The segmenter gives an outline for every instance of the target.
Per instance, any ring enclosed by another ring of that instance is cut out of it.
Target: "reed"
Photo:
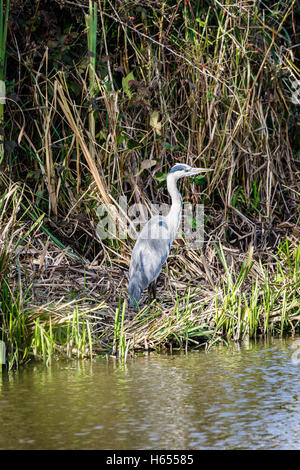
[[[6,77],[9,91],[15,98],[6,108],[7,151],[1,153],[0,234],[0,277],[3,300],[1,306],[1,337],[7,341],[10,366],[26,361],[33,355],[49,362],[58,354],[83,357],[101,354],[114,354],[124,361],[132,351],[159,348],[189,348],[269,334],[295,333],[299,327],[299,144],[297,140],[297,107],[292,98],[300,74],[295,57],[297,29],[295,1],[268,6],[255,2],[246,2],[242,5],[202,0],[187,2],[160,1],[154,2],[131,2],[76,0],[71,4],[51,1],[51,10],[25,1],[20,24],[16,0],[1,1],[0,48],[1,74],[7,57]],[[130,318],[126,303],[127,273],[133,242],[129,234],[125,239],[122,234],[132,218],[122,207],[121,198],[147,207],[168,202],[165,174],[176,161],[215,168],[211,175],[197,178],[182,187],[183,203],[205,204],[204,250],[184,250],[185,239],[176,242],[160,279],[158,301],[143,307],[134,318]],[[112,238],[101,240],[95,235],[102,205],[117,226]],[[8,32],[8,10],[12,27]]]
[[[4,157],[4,108],[6,100],[6,88],[5,84],[6,74],[6,49],[7,37],[8,23],[10,4],[10,0],[7,0],[5,6],[3,0],[1,0],[0,5],[0,165]]]
[[[94,0],[90,0],[89,5],[89,13],[86,17],[87,32],[88,38],[88,46],[89,66],[88,70],[89,80],[89,88],[88,86],[90,100],[89,113],[89,125],[90,143],[89,148],[92,159],[95,160],[95,148],[94,144],[95,140],[95,129],[94,102],[95,96],[97,95],[95,74],[96,74],[97,40],[97,4]]]

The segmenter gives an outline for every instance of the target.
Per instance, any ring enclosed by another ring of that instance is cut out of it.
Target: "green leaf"
[[[129,81],[134,80],[135,80],[133,73],[134,72],[130,72],[127,76],[122,79],[122,87],[124,91],[127,95],[130,100],[132,97],[132,93],[131,93],[129,85]]]
[[[197,185],[201,185],[205,183],[207,179],[206,175],[198,175],[192,178],[192,182],[193,182]]]
[[[154,177],[154,179],[158,181],[158,182],[162,182],[166,180],[167,175],[168,174],[164,172],[161,172],[157,173]]]
[[[173,148],[172,145],[170,143],[166,142],[163,143],[164,148],[170,151],[176,151],[180,149],[181,148],[177,145],[176,144]]]

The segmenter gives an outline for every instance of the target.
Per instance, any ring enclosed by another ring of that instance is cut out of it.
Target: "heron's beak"
[[[206,168],[194,168],[190,170],[190,176],[193,176],[198,174],[207,172],[212,171],[214,171],[214,169]]]

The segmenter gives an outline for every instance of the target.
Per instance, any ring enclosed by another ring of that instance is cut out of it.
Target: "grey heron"
[[[167,175],[167,188],[172,200],[172,204],[170,210],[166,216],[156,215],[151,218],[144,226],[139,235],[132,252],[129,273],[129,284],[128,288],[129,298],[129,307],[137,306],[142,292],[148,285],[149,293],[152,292],[156,297],[156,281],[169,254],[170,249],[179,227],[182,215],[182,198],[177,186],[178,179],[185,177],[191,177],[203,172],[212,171],[212,169],[202,168],[194,168],[186,164],[175,164],[171,169]]]

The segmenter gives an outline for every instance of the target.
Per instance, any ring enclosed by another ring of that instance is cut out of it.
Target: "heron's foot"
[[[148,300],[150,301],[153,299],[151,298],[156,299],[156,283],[154,280],[153,282],[149,284],[148,289]]]

